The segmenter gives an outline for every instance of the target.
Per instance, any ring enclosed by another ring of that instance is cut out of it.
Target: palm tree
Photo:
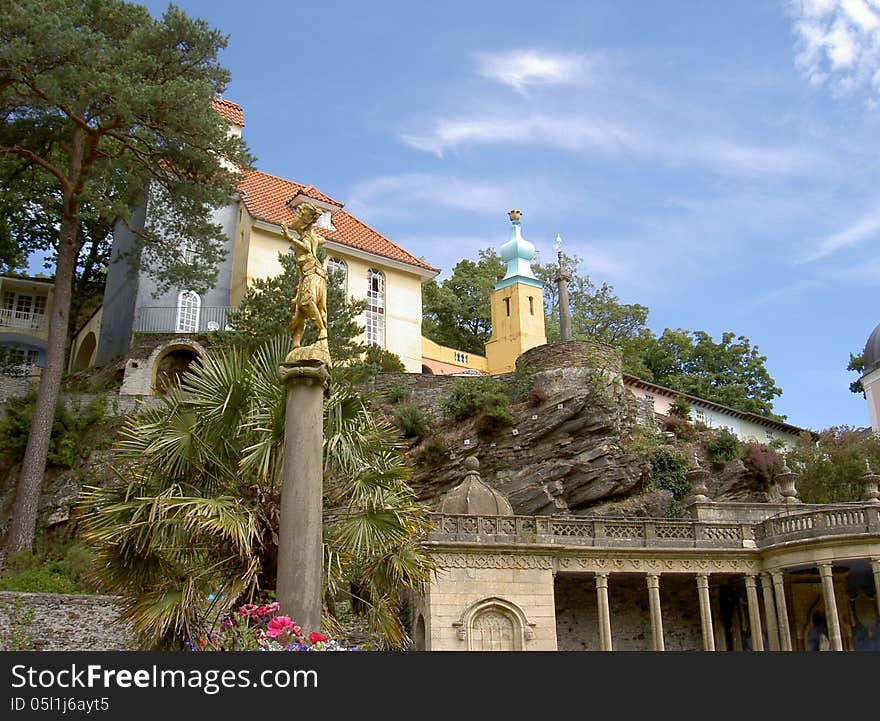
[[[106,488],[86,487],[82,497],[84,537],[97,548],[96,573],[103,585],[125,597],[122,617],[132,625],[144,647],[177,648],[200,628],[223,615],[234,604],[273,589],[284,428],[284,390],[275,378],[289,341],[281,335],[252,353],[234,348],[214,353],[193,365],[159,405],[128,419],[115,446],[119,482]],[[426,507],[418,503],[407,481],[409,474],[396,429],[370,412],[368,401],[338,374],[325,408],[324,493],[325,625],[337,629],[333,600],[355,588],[373,633],[388,647],[402,647],[409,641],[399,615],[407,593],[426,584],[434,567],[418,542],[430,528]]]

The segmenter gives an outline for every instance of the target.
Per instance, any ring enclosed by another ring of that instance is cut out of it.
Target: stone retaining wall
[[[78,650],[99,651],[136,650],[134,634],[126,627],[115,622],[119,613],[121,600],[117,596],[0,592],[0,650],[74,651]],[[13,649],[13,634],[19,638],[18,648]],[[33,614],[27,624],[23,623],[32,610]]]

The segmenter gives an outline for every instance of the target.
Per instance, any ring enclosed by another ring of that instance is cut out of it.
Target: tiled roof
[[[275,224],[291,224],[295,216],[288,204],[290,200],[300,194],[335,205],[342,205],[310,185],[306,186],[256,170],[245,170],[239,187],[245,204],[249,212],[254,218]],[[420,268],[432,271],[439,271],[401,248],[361,221],[343,210],[338,210],[332,214],[332,222],[336,230],[317,228],[317,231],[329,239],[354,248]]]
[[[220,98],[214,97],[212,104],[222,118],[239,126],[244,126],[243,111],[241,106],[236,103]]]
[[[674,398],[680,396],[691,403],[714,409],[726,414],[796,435],[804,431],[809,432],[812,436],[819,438],[814,432],[785,422],[732,408],[721,404],[667,388],[623,372],[622,376],[625,384],[639,387],[645,390],[656,392]]]

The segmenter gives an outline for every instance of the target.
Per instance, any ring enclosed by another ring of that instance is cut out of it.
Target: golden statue
[[[288,327],[293,336],[293,347],[285,360],[290,362],[309,360],[322,362],[329,366],[330,359],[327,335],[326,270],[317,257],[317,250],[325,239],[312,227],[322,214],[321,210],[311,203],[303,203],[297,207],[297,213],[290,232],[286,224],[281,225],[283,236],[294,247],[294,257],[299,276],[298,286],[290,307],[292,316]],[[308,320],[312,320],[318,330],[318,338],[315,344],[301,348],[301,340]]]

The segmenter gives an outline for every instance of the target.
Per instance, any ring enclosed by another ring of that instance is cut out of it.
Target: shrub
[[[530,405],[534,407],[540,406],[542,404],[548,399],[548,394],[542,385],[536,385],[529,391],[527,399]]]
[[[703,442],[703,447],[710,462],[716,465],[722,465],[727,462],[739,457],[742,453],[742,445],[738,437],[727,429],[722,428]]]
[[[748,443],[744,445],[743,461],[750,476],[763,482],[767,488],[782,467],[782,462],[775,450],[764,444],[758,443]]]
[[[69,569],[61,562],[54,561],[39,566],[27,565],[16,569],[11,566],[0,576],[0,591],[9,591],[43,593],[74,593],[76,589],[76,584],[69,574]]]
[[[683,419],[690,420],[692,409],[690,404],[683,396],[678,396],[674,402],[671,405],[669,409],[669,414]]]
[[[399,356],[376,345],[369,344],[364,353],[363,362],[368,365],[374,366],[376,372],[404,372],[406,369]]]
[[[393,415],[396,424],[406,438],[419,438],[423,436],[428,429],[430,424],[430,418],[426,413],[416,406],[412,405],[405,405],[395,409]]]
[[[488,377],[464,378],[454,383],[448,398],[444,400],[442,405],[444,413],[455,420],[465,420],[485,413],[488,409],[496,415],[504,415],[507,411],[509,400],[505,386],[501,381]]]
[[[398,384],[391,387],[387,393],[387,398],[388,402],[395,404],[409,397],[410,391],[406,386]]]
[[[438,463],[445,458],[449,451],[448,445],[441,438],[431,438],[425,445],[423,452],[423,457],[431,463]]]
[[[72,469],[78,457],[86,457],[92,449],[84,441],[84,436],[88,430],[105,422],[107,417],[107,410],[104,401],[99,397],[85,405],[66,404],[63,400],[57,404],[47,457],[47,465]],[[31,426],[36,396],[32,393],[26,396],[9,399],[6,404],[6,417],[0,426],[0,451],[19,461],[23,456]]]
[[[678,439],[685,440],[694,440],[697,436],[697,431],[686,419],[676,415],[669,415],[663,421],[662,426],[665,431],[673,432]]]
[[[675,449],[664,447],[656,448],[651,461],[650,478],[651,485],[655,488],[671,491],[675,500],[685,497],[690,491],[690,485],[687,479],[688,464],[683,455]]]

